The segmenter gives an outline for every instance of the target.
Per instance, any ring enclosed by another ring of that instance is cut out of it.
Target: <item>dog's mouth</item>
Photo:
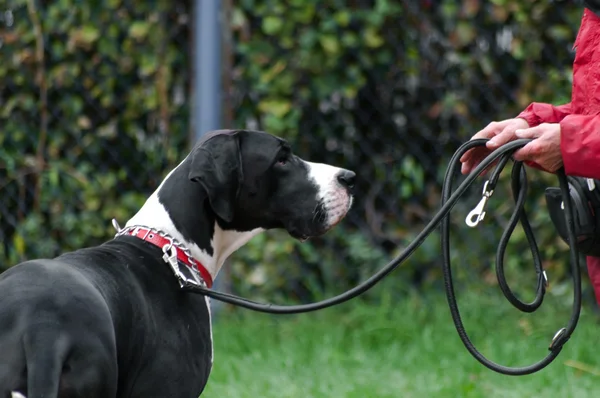
[[[323,233],[327,232],[342,221],[349,211],[353,203],[353,197],[346,189],[337,189],[328,193],[321,201],[319,205],[321,209],[320,213],[322,214],[321,219],[319,220],[322,225]]]
[[[346,193],[338,195],[336,199],[329,201],[330,205],[326,207],[326,212],[328,216],[325,229],[325,232],[331,229],[340,223],[345,217],[349,211],[353,203],[353,196]]]
[[[311,238],[312,237],[306,234],[290,233],[290,235],[302,243],[306,242],[307,240]]]
[[[302,242],[312,238],[322,236],[342,221],[350,210],[353,202],[353,197],[348,194],[343,194],[334,196],[320,202],[313,211],[310,222],[302,222],[287,228],[289,234],[294,238]]]

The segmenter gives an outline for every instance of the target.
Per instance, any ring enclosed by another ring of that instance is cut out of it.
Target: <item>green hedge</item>
[[[187,147],[189,103],[188,31],[187,4],[182,2],[138,3],[133,6],[121,1],[99,3],[59,0],[54,2],[12,1],[1,7],[5,18],[1,26],[2,58],[0,65],[1,134],[0,139],[0,182],[2,189],[0,225],[5,245],[0,245],[2,264],[12,264],[26,258],[55,255],[61,251],[101,242],[111,235],[110,219],[115,216],[122,222],[136,210],[162,177],[166,168],[175,165]]]
[[[344,166],[358,172],[357,202],[348,220],[324,237],[303,245],[276,231],[255,239],[232,259],[230,271],[237,291],[259,297],[285,296],[305,300],[328,291],[339,291],[366,277],[406,246],[438,208],[441,177],[449,157],[460,144],[490,121],[512,116],[533,100],[560,103],[569,100],[572,47],[582,9],[570,2],[472,1],[439,1],[240,0],[225,12],[232,46],[224,50],[233,67],[225,71],[225,108],[233,114],[233,127],[259,128],[289,139],[302,157]],[[0,143],[0,229],[4,234],[0,254],[3,265],[96,243],[111,237],[110,218],[117,217],[123,224],[188,148],[191,69],[191,2],[128,2],[115,0],[96,5],[68,0],[45,2],[12,1],[2,8],[13,10],[11,26],[5,17],[0,29],[4,62],[0,63],[1,128]],[[456,208],[455,258],[468,264],[458,275],[466,281],[491,281],[491,263],[499,230],[490,223],[477,232],[458,225],[476,202],[480,187],[475,187],[474,195]],[[540,189],[554,179],[537,172],[529,208],[553,280],[564,281],[565,247],[557,239],[545,212]],[[396,274],[399,294],[415,286],[440,288],[439,243],[434,236]],[[489,219],[501,225],[508,219],[510,208],[501,187],[490,205]],[[516,254],[506,264],[522,280],[528,257]],[[517,231],[514,253],[522,253],[525,236]]]

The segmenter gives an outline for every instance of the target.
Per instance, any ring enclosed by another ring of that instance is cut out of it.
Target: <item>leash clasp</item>
[[[477,226],[477,224],[483,220],[486,213],[484,210],[487,202],[493,193],[493,189],[488,191],[487,189],[489,180],[485,182],[483,188],[482,197],[480,201],[477,205],[467,216],[465,222],[469,227],[473,227]]]
[[[177,267],[178,263],[177,254],[177,250],[175,246],[171,243],[172,244],[163,246],[163,257],[162,257],[165,263],[167,263],[172,267]]]

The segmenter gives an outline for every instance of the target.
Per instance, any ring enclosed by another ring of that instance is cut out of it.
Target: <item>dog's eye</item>
[[[281,166],[282,166],[286,165],[288,160],[287,157],[288,156],[282,156],[277,160],[277,164]]]

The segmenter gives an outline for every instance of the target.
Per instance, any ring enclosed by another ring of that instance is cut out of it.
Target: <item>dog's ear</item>
[[[191,163],[189,171],[189,179],[202,185],[208,195],[209,203],[216,215],[226,222],[232,222],[234,215],[234,206],[239,193],[243,177],[239,136],[235,133],[216,135],[205,141],[195,148],[191,155]]]

